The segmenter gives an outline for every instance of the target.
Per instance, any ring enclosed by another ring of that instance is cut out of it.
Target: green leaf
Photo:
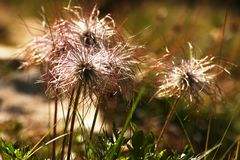
[[[163,150],[157,154],[157,159],[166,159],[166,150],[167,149]]]
[[[139,131],[138,130],[138,128],[136,124],[132,122],[130,122],[130,127],[133,132]]]

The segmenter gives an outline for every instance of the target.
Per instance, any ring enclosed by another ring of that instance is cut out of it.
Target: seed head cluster
[[[181,97],[187,95],[188,99],[192,102],[201,102],[202,98],[200,93],[203,93],[209,96],[217,96],[220,92],[219,87],[217,82],[217,78],[221,73],[225,72],[229,73],[225,68],[219,65],[214,63],[215,58],[210,56],[206,56],[200,59],[196,59],[191,56],[188,60],[183,59],[179,62],[173,61],[175,60],[171,60],[169,53],[162,58],[160,58],[154,68],[157,69],[157,80],[159,84],[156,94],[159,97]],[[192,48],[189,49],[192,50]]]
[[[57,19],[53,25],[48,25],[48,29],[43,36],[38,36],[24,47],[22,52],[26,58],[22,65],[26,67],[34,65],[42,65],[46,67],[46,73],[43,74],[43,79],[47,84],[47,91],[51,93],[68,94],[77,87],[80,87],[82,94],[88,97],[119,93],[126,91],[128,87],[133,85],[133,81],[135,77],[136,71],[139,61],[136,56],[139,46],[133,46],[129,44],[124,35],[117,30],[114,21],[109,14],[100,19],[99,12],[95,6],[89,15],[83,13],[82,9],[78,7],[74,7],[66,10],[70,17],[65,19]],[[191,102],[200,102],[202,98],[200,92],[210,96],[214,96],[220,91],[216,80],[219,75],[224,72],[229,72],[223,67],[214,63],[214,57],[208,56],[201,59],[197,59],[192,56],[186,60],[182,59],[181,61],[171,60],[172,57],[169,54],[157,60],[157,63],[154,63],[153,68],[157,70],[157,75],[158,89],[156,93],[157,97],[180,97],[187,94]],[[193,50],[189,43],[191,55]]]
[[[99,20],[99,12],[95,6],[90,15],[83,15],[82,9],[76,7],[71,9],[67,9],[67,12],[71,15],[69,19],[61,19],[56,21],[43,36],[38,36],[32,41],[24,47],[22,52],[27,59],[23,63],[23,67],[26,67],[34,65],[42,65],[46,67],[46,73],[43,74],[43,79],[47,84],[47,91],[51,93],[68,94],[77,87],[81,87],[81,93],[86,97],[90,97],[102,95],[107,93],[122,92],[122,88],[125,88],[126,83],[132,83],[135,76],[137,66],[139,62],[135,56],[138,46],[132,46],[123,38],[124,36],[116,29],[114,20],[108,15]]]

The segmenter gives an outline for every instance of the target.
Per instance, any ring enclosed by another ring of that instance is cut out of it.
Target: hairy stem
[[[55,105],[54,112],[54,117],[53,132],[53,137],[52,139],[55,139],[57,134],[57,116],[58,102],[58,98],[56,94],[54,101],[54,107]],[[52,160],[55,160],[56,158],[56,141],[54,140],[52,146]]]
[[[69,141],[68,148],[67,156],[67,160],[70,160],[72,147],[73,133],[75,121],[76,113],[79,100],[80,96],[81,87],[78,87],[76,94],[75,101],[74,99],[74,104],[73,108],[74,106],[72,113],[72,117],[70,129]]]
[[[69,103],[68,108],[67,114],[65,122],[63,134],[66,134],[67,132],[68,125],[70,116],[70,113],[72,105],[74,94],[74,89],[71,94]],[[65,145],[67,138],[65,135],[63,138],[62,145],[62,149],[61,153],[60,160],[63,160],[64,159],[64,155]]]

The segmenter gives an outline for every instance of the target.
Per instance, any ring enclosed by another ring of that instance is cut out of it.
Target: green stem
[[[209,151],[208,150],[208,145],[210,134],[211,126],[212,122],[212,118],[213,114],[212,116],[212,111],[210,111],[209,118],[208,126],[206,138],[205,147],[205,152]],[[203,158],[206,160],[207,158],[208,157]]]
[[[172,106],[170,111],[164,124],[162,128],[159,136],[157,140],[157,148],[159,146],[161,139],[164,133],[166,128],[169,123],[169,122],[172,117],[174,112],[175,112],[177,105],[178,101],[179,103],[180,97],[179,97],[177,98],[176,98]]]
[[[124,135],[129,125],[133,115],[140,100],[144,92],[145,88],[141,88],[140,92],[139,93],[137,98],[133,104],[129,114],[128,115],[122,130],[119,136],[119,137],[115,143],[110,149],[110,152],[105,156],[104,160],[112,160],[116,159],[115,156],[116,158],[118,154],[122,144],[124,137]]]
[[[67,156],[67,160],[70,160],[72,147],[73,134],[75,121],[76,113],[79,100],[80,97],[81,87],[78,87],[76,95],[74,102],[74,106],[72,107],[74,107],[72,113],[72,117],[70,129],[69,141],[68,148]]]
[[[223,141],[232,123],[235,116],[236,115],[233,115],[229,123],[228,124],[228,125],[224,133],[223,134],[223,135],[219,143],[220,144],[222,144]],[[213,160],[214,160],[218,152],[219,148],[216,149],[218,150],[216,150],[212,159]],[[228,150],[230,148],[229,146]],[[226,151],[226,153],[227,153],[227,152]]]
[[[240,141],[238,139],[237,147],[235,153],[235,155],[234,160],[238,160],[239,150]]]
[[[195,153],[195,151],[192,144],[187,132],[187,131],[180,117],[177,112],[175,113],[179,121],[181,126],[182,126],[185,136],[190,146],[193,153]]]

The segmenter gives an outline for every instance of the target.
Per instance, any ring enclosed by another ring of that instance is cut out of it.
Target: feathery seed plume
[[[37,36],[20,51],[22,53],[26,60],[22,65],[23,67],[42,64],[44,65],[50,61],[61,55],[76,49],[77,48],[90,47],[98,50],[102,47],[114,47],[115,44],[117,44],[116,38],[112,38],[115,36],[121,37],[120,34],[117,34],[114,20],[108,15],[107,15],[101,19],[98,18],[99,12],[95,6],[89,18],[81,14],[80,15],[79,7],[75,7],[74,9],[67,9],[67,11],[74,14],[76,18],[71,17],[67,19],[62,19],[58,20],[52,25],[47,27],[50,29],[45,34],[41,36]]]
[[[158,71],[157,75],[157,79],[160,84],[156,93],[157,97],[170,97],[174,96],[178,97],[188,94],[191,102],[201,102],[202,98],[200,94],[201,92],[209,96],[215,96],[220,92],[219,87],[217,82],[217,78],[221,73],[225,72],[229,73],[225,68],[219,65],[214,63],[215,58],[210,56],[206,56],[200,59],[196,59],[192,56],[187,60],[182,59],[180,63],[178,63],[175,61],[164,61],[170,56],[168,55],[163,58],[158,60],[160,61],[153,67]],[[190,52],[192,52],[192,48],[190,44]]]
[[[57,91],[57,90],[61,93],[71,92],[71,90],[75,88],[78,84],[82,88],[82,92],[86,95],[92,96],[93,94],[98,95],[103,94],[109,92],[121,92],[121,89],[124,87],[122,82],[127,82],[133,81],[136,70],[136,67],[139,62],[133,56],[132,51],[124,47],[109,48],[108,49],[102,48],[98,53],[94,49],[86,48],[80,48],[68,54],[62,56],[58,59],[56,64],[52,64],[53,68],[49,69],[49,73],[45,75],[45,80],[48,84],[48,90],[52,90]]]

